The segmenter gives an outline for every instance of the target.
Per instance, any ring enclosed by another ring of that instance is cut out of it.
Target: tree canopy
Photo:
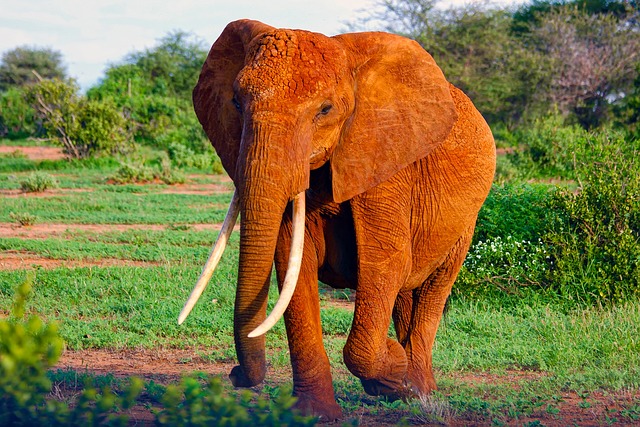
[[[547,113],[552,110],[560,112],[563,116],[588,128],[613,120],[613,110],[624,103],[624,98],[632,92],[640,61],[640,34],[639,13],[636,1],[586,0],[535,0],[516,9],[500,8],[489,2],[478,2],[459,7],[444,8],[445,3],[437,0],[380,0],[374,9],[350,27],[357,29],[382,29],[413,38],[432,54],[449,80],[467,92],[490,123],[511,126]]]
[[[37,82],[38,78],[34,72],[43,78],[50,79],[56,78],[63,79],[66,77],[66,70],[63,64],[61,52],[48,48],[23,46],[5,52],[0,63],[0,91],[5,91],[14,86],[24,86],[25,84]]]

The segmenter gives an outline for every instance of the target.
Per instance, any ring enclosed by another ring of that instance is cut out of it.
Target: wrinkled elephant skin
[[[235,386],[253,386],[263,381],[266,372],[264,335],[256,338],[247,337],[265,318],[269,281],[274,260],[279,284],[285,279],[292,236],[291,201],[301,192],[306,200],[301,268],[294,293],[284,315],[293,371],[294,392],[299,409],[333,421],[342,413],[335,400],[329,364],[322,340],[318,287],[319,280],[333,287],[356,289],[353,323],[342,355],[347,368],[361,380],[367,393],[402,398],[427,393],[436,388],[432,367],[432,348],[443,309],[470,245],[478,212],[489,191],[495,170],[495,147],[490,128],[465,94],[448,82],[431,56],[413,41],[387,33],[356,33],[330,37],[305,31],[277,29],[256,21],[243,20],[230,23],[211,48],[193,93],[195,112],[237,189],[241,222],[239,268],[234,320],[234,334],[239,365],[231,374]],[[395,340],[386,336],[391,320],[397,332]]]

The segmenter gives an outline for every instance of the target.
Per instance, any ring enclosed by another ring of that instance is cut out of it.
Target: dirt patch
[[[49,223],[36,224],[29,226],[21,226],[16,223],[0,223],[0,238],[45,239],[43,238],[62,237],[66,234],[77,232],[97,233],[122,232],[133,230],[143,230],[160,231],[170,229],[172,226],[152,224],[71,224]],[[183,226],[188,230],[203,231],[209,230],[219,231],[222,224],[187,224]],[[239,230],[239,226],[236,226],[235,230]]]
[[[161,262],[138,261],[108,258],[104,258],[97,260],[71,260],[51,259],[28,253],[13,251],[6,251],[0,254],[0,270],[8,271],[36,269],[40,268],[47,269],[52,269],[64,267],[69,268],[96,267],[128,266],[141,267],[148,267],[162,265]]]
[[[165,194],[176,194],[199,195],[205,195],[227,193],[233,191],[233,184],[219,184],[215,183],[203,184],[193,183],[195,184],[183,184],[173,185],[158,192]]]
[[[59,147],[25,146],[0,146],[0,154],[8,154],[16,152],[21,153],[31,160],[58,160],[66,158],[61,148]]]
[[[229,363],[217,363],[203,356],[206,351],[195,349],[127,349],[117,350],[93,349],[91,350],[65,351],[56,366],[57,369],[71,369],[79,371],[86,371],[96,374],[105,374],[110,373],[120,377],[127,376],[136,376],[147,379],[156,378],[173,381],[177,380],[183,375],[193,372],[205,372],[212,375],[227,374],[235,364]]]
[[[0,191],[0,196],[8,198],[18,198],[20,197],[31,198],[48,197],[59,196],[72,193],[82,193],[94,191],[92,189],[80,188],[75,188],[73,189],[50,189],[45,191],[39,192],[24,192],[21,190],[16,189],[8,190],[4,189]]]
[[[96,349],[76,351],[65,351],[55,369],[70,369],[80,372],[100,375],[111,374],[119,378],[133,376],[163,384],[176,383],[181,376],[194,372],[204,372],[211,375],[221,375],[224,381],[235,363],[217,363],[207,356],[207,349],[132,349],[112,350]],[[499,420],[508,426],[539,425],[554,427],[573,425],[578,426],[603,426],[607,425],[624,426],[638,425],[637,421],[620,415],[624,409],[638,404],[640,390],[605,393],[593,393],[585,397],[572,392],[560,393],[554,400],[537,405],[530,415]],[[513,370],[500,375],[483,373],[462,373],[454,375],[457,381],[474,384],[489,383],[515,384],[521,381],[535,381],[547,375],[542,373]],[[456,427],[469,426],[489,426],[496,425],[493,419],[485,419],[475,413],[469,414],[459,413],[446,416],[443,423],[430,421],[428,416],[418,414],[408,417],[410,425],[444,425]],[[394,426],[400,421],[401,415],[388,411],[376,413],[365,408],[345,414],[344,421],[357,420],[361,426]],[[154,418],[148,405],[139,405],[129,412],[131,425],[152,425]],[[270,367],[266,381],[282,384],[290,383],[291,369]],[[447,394],[447,390],[443,388],[442,393]],[[377,398],[371,398],[372,403]],[[342,424],[332,423],[337,426]]]

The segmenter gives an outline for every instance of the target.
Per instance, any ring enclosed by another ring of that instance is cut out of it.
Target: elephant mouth
[[[301,267],[303,254],[305,227],[305,193],[301,192],[294,197],[293,204],[292,240],[287,270],[279,298],[272,311],[266,319],[247,336],[251,339],[262,335],[272,328],[283,315],[292,297],[296,287]],[[193,308],[208,284],[220,260],[239,214],[239,193],[235,191],[220,232],[205,264],[199,278],[178,317],[178,325],[182,324]]]

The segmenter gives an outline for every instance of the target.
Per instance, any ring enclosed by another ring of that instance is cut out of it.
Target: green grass
[[[39,239],[0,238],[0,251],[10,251],[55,259],[92,261],[108,258],[154,263],[140,266],[62,268],[35,270],[33,294],[28,303],[28,310],[58,324],[69,349],[190,348],[212,361],[227,362],[234,360],[232,324],[239,236],[235,232],[214,278],[186,322],[178,327],[177,316],[199,274],[217,231],[195,231],[188,224],[222,222],[231,193],[204,195],[162,193],[166,185],[109,185],[104,180],[118,168],[115,161],[34,163],[23,159],[1,158],[0,163],[0,190],[17,189],[28,168],[10,169],[19,160],[35,169],[48,170],[59,182],[59,190],[45,197],[0,197],[0,222],[14,222],[9,213],[37,216],[38,224],[57,223],[70,224],[70,230],[58,236]],[[584,405],[603,405],[591,396],[640,389],[640,302],[633,300],[604,308],[571,309],[551,297],[530,292],[517,296],[497,293],[474,300],[457,293],[439,330],[434,351],[434,365],[440,389],[431,402],[388,402],[365,395],[357,379],[348,373],[342,361],[342,350],[353,315],[330,301],[348,298],[349,292],[322,290],[322,317],[326,348],[333,367],[337,399],[352,420],[364,413],[399,423],[403,417],[416,422],[426,419],[438,421],[447,411],[468,420],[484,420],[498,425],[542,412],[551,414],[561,407],[560,397],[571,392],[585,397]],[[550,186],[508,185],[495,188],[479,221],[484,238],[507,233],[532,239],[543,218],[541,206]],[[269,362],[272,369],[282,370],[290,364],[282,320],[267,337]],[[0,271],[0,314],[7,315],[16,285],[26,279],[27,271]],[[72,224],[161,224],[162,230],[109,231],[100,233],[72,230]],[[614,416],[629,421],[640,415],[640,401],[624,403]],[[192,183],[221,183],[221,178],[200,173],[189,178]],[[473,382],[473,375],[492,375],[497,381]],[[278,294],[272,285],[269,304],[273,304]],[[268,376],[268,387],[282,384]],[[514,227],[500,218],[511,217]]]
[[[91,191],[38,198],[17,197],[4,199],[0,209],[0,222],[10,222],[9,213],[14,212],[27,212],[35,215],[43,222],[78,223],[85,224],[89,223],[104,224],[108,223],[131,224],[219,223],[223,221],[232,194],[198,195],[187,195],[152,193],[135,193],[108,191]]]

